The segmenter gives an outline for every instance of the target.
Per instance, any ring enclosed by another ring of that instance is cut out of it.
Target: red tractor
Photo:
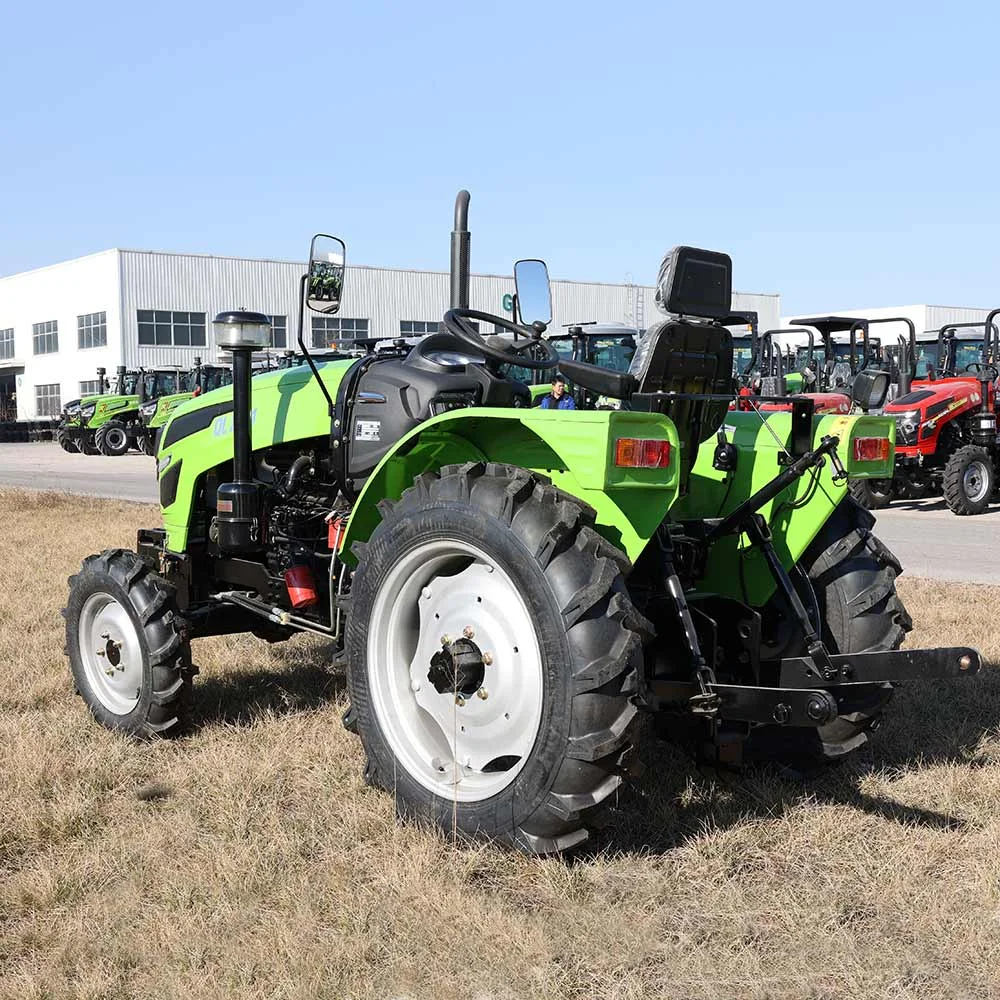
[[[941,494],[950,509],[959,516],[984,513],[996,486],[996,464],[1000,450],[997,431],[997,337],[993,322],[1000,309],[993,309],[985,321],[982,340],[975,353],[979,358],[959,366],[956,357],[959,343],[954,326],[942,328],[938,335],[937,370],[931,370],[926,378],[913,379],[909,389],[886,406],[883,412],[896,420],[896,462],[893,480],[851,484],[856,498],[870,508],[887,506],[893,499]]]

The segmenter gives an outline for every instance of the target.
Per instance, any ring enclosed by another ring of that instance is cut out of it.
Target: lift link
[[[699,691],[688,698],[688,708],[694,714],[714,719],[717,715],[723,701],[714,690],[716,678],[713,670],[704,657],[681,581],[677,574],[673,559],[674,553],[673,543],[668,528],[658,534],[665,588],[673,603],[684,633],[685,640],[694,668],[694,679],[698,685]]]
[[[824,680],[831,680],[837,676],[840,671],[832,664],[829,652],[815,628],[801,599],[774,548],[770,528],[762,515],[755,513],[747,519],[744,529],[752,545],[760,549],[777,584],[792,610],[803,632],[809,654]]]

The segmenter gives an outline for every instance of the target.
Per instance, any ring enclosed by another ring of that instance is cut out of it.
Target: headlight
[[[919,411],[908,411],[895,414],[895,418],[898,429],[908,435],[913,435],[919,427],[920,422],[919,415]]]
[[[90,419],[94,415],[96,408],[96,403],[90,403],[92,404],[82,405],[79,410],[79,415],[85,419]]]
[[[156,412],[158,405],[158,400],[155,400],[144,403],[140,408],[141,417],[148,419],[152,417]]]
[[[81,408],[79,404],[72,405],[68,405],[64,410],[65,417],[73,418],[79,416]]]

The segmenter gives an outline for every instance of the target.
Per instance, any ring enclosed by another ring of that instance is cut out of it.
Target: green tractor
[[[118,366],[113,385],[106,376],[106,368],[97,368],[99,392],[69,402],[63,407],[60,423],[55,433],[55,439],[66,452],[90,454],[109,453],[104,449],[125,446],[120,455],[128,450],[128,436],[119,433],[118,426],[129,420],[137,404],[141,371],[127,371],[125,366]]]
[[[175,410],[188,400],[232,382],[232,372],[228,367],[203,363],[201,357],[195,357],[195,366],[190,372],[180,373],[177,382],[178,391],[151,397],[139,407],[140,427],[136,434],[136,443],[143,454],[154,455],[156,434],[167,422]],[[158,385],[155,375],[150,377],[149,385],[143,385],[154,393]]]
[[[627,774],[641,713],[654,714],[663,733],[693,742],[716,761],[774,758],[819,763],[858,749],[882,715],[895,681],[970,676],[982,665],[974,648],[898,650],[912,623],[894,587],[901,565],[873,533],[874,518],[847,495],[847,476],[891,474],[893,422],[877,416],[815,416],[808,398],[769,415],[728,409],[734,398],[731,335],[720,322],[730,311],[731,265],[726,255],[679,246],[664,259],[657,298],[667,315],[643,336],[630,374],[562,358],[540,335],[550,320],[547,271],[539,260],[514,265],[520,311],[506,318],[468,309],[468,193],[460,193],[452,241],[452,295],[443,330],[392,351],[316,364],[298,335],[307,365],[250,377],[251,356],[269,343],[267,316],[238,311],[215,318],[216,344],[233,355],[233,385],[194,398],[168,420],[157,446],[157,467],[163,527],[140,530],[136,550],[112,549],[87,557],[69,584],[65,634],[74,684],[96,719],[113,730],[142,737],[179,732],[183,727],[193,675],[192,639],[246,632],[274,642],[304,631],[328,638],[345,669],[350,704],[343,721],[364,745],[366,780],[392,794],[400,815],[543,854],[572,848],[586,839]],[[538,410],[527,385],[502,374],[511,363],[546,373],[560,366],[575,383],[622,402],[619,409]],[[335,314],[346,254],[341,240],[317,235],[300,289],[303,309]],[[471,323],[500,327],[510,338],[481,337]]]

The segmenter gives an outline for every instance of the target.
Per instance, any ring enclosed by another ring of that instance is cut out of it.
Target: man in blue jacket
[[[550,393],[543,397],[539,405],[544,409],[552,409],[571,410],[575,409],[575,402],[572,396],[566,393],[566,383],[564,378],[557,373],[552,381]]]

